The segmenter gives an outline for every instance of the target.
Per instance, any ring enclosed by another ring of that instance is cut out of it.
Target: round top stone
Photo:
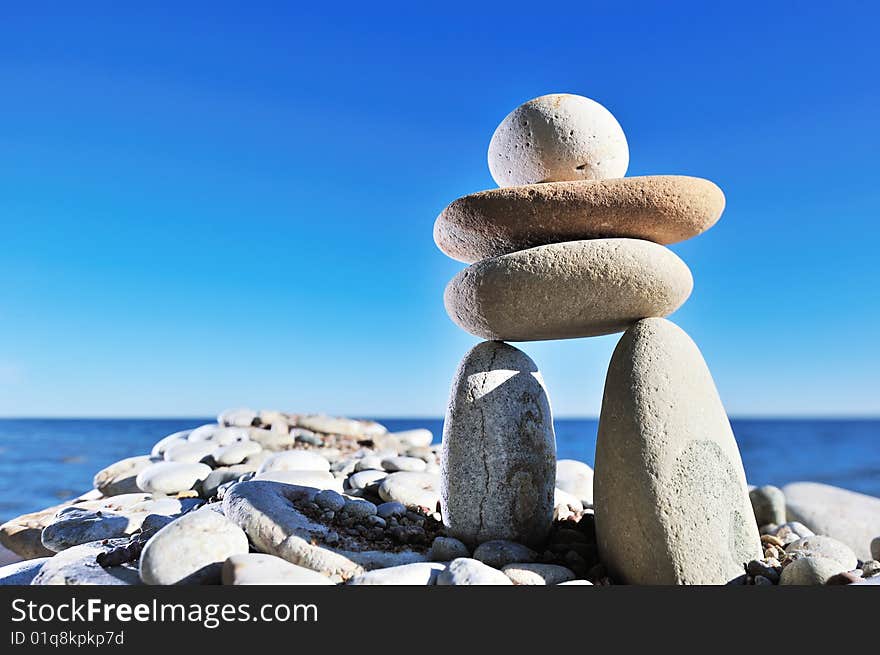
[[[496,129],[489,144],[488,161],[491,174],[496,183],[502,187],[559,181],[594,180],[623,177],[628,167],[629,157],[628,145],[622,129],[612,114],[598,102],[582,96],[570,94],[549,94],[528,101],[509,113]]]

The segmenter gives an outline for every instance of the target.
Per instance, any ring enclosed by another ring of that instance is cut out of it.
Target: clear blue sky
[[[292,7],[295,3],[146,3],[138,9],[115,3],[62,3],[4,6],[0,34],[0,415],[199,415],[238,405],[362,415],[441,415],[457,361],[476,340],[458,329],[443,312],[442,289],[460,267],[432,244],[432,221],[457,196],[493,186],[485,154],[494,127],[517,103],[548,92],[573,92],[597,99],[614,113],[629,137],[632,174],[688,174],[711,178],[726,191],[728,208],[716,228],[673,249],[692,267],[694,295],[673,318],[700,344],[731,415],[880,414],[878,322],[878,155],[880,148],[876,5],[838,3],[783,9],[712,3],[502,3],[443,3],[442,8],[325,3],[320,13]],[[597,415],[607,362],[617,337],[522,345],[543,369],[557,415]]]

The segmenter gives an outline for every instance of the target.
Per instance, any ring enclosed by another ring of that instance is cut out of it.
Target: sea
[[[95,472],[121,458],[148,453],[155,442],[170,433],[211,422],[212,418],[170,419],[0,419],[0,523],[20,514],[44,508],[90,490]],[[880,497],[880,420],[784,419],[732,419],[731,423],[739,445],[748,481],[755,485],[772,484],[780,486],[793,481],[807,480],[829,484]],[[558,457],[582,460],[593,466],[598,423],[596,419],[557,419],[555,423]],[[443,419],[377,419],[392,431],[423,427],[431,430],[438,442],[442,433]]]

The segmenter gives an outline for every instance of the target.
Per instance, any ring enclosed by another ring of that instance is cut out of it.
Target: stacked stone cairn
[[[445,290],[445,306],[452,321],[483,340],[464,357],[453,381],[443,438],[441,465],[441,515],[448,532],[469,545],[502,538],[541,548],[552,525],[556,460],[550,402],[538,368],[529,357],[506,342],[583,338],[624,331],[609,366],[601,412],[594,475],[595,528],[600,558],[614,581],[641,584],[724,584],[742,575],[745,564],[763,555],[738,448],[708,368],[692,339],[665,317],[684,304],[694,285],[687,265],[665,246],[699,235],[719,220],[725,201],[722,191],[710,181],[684,176],[624,177],[629,159],[627,140],[616,119],[602,105],[578,95],[552,94],[526,102],[504,118],[491,139],[488,158],[491,174],[500,187],[458,198],[435,220],[434,239],[443,253],[470,265],[453,278]]]

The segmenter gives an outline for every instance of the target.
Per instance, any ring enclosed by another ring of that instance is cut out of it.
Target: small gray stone
[[[843,572],[844,568],[837,561],[823,557],[803,557],[793,561],[783,568],[780,580],[780,585],[824,585],[833,576]]]
[[[534,562],[539,555],[530,548],[522,544],[507,540],[492,540],[480,544],[473,553],[473,558],[493,567],[500,568],[508,564]]]
[[[399,517],[405,515],[407,512],[407,508],[401,503],[392,501],[383,503],[377,506],[377,515],[386,520],[392,517]]]
[[[439,536],[434,539],[429,553],[429,557],[432,561],[445,562],[460,558],[466,558],[470,557],[470,551],[464,543],[457,539],[450,537]]]
[[[459,558],[454,560],[438,575],[436,585],[512,585],[510,578],[502,572],[474,559],[466,558]]]
[[[758,525],[764,525],[770,523],[784,523],[786,518],[785,503],[785,496],[780,488],[770,485],[766,485],[754,489],[749,492],[749,496],[754,514]]]
[[[417,472],[424,471],[426,467],[426,462],[422,459],[412,457],[396,456],[383,459],[381,463],[383,469],[389,472],[408,471]]]
[[[161,529],[144,546],[140,560],[140,576],[145,583],[153,585],[196,584],[218,576],[223,562],[232,555],[247,553],[249,548],[247,536],[238,526],[217,512],[200,510],[185,515]]]
[[[863,578],[872,577],[880,574],[880,561],[874,560],[870,560],[863,563],[862,566]]]
[[[346,499],[339,493],[329,489],[327,490],[323,490],[316,494],[314,501],[319,507],[326,511],[336,512],[342,509],[346,504]]]
[[[880,560],[880,537],[876,537],[871,540],[870,545],[870,551],[871,555],[874,560]]]
[[[400,585],[423,586],[436,584],[437,577],[447,566],[432,562],[419,562],[403,565],[373,570],[351,578],[347,584],[352,585]]]
[[[39,572],[44,562],[48,561],[51,558],[45,557],[40,558],[25,560],[13,563],[0,567],[0,586],[15,585],[29,585]]]
[[[555,585],[576,579],[574,572],[567,568],[559,565],[536,563],[514,563],[503,566],[502,570],[511,580],[516,585]]]
[[[378,489],[380,484],[388,475],[386,472],[379,470],[366,469],[355,473],[347,478],[347,482],[350,488],[359,490],[372,489]]]
[[[366,500],[360,499],[351,499],[346,501],[342,510],[343,513],[356,518],[364,518],[376,515],[377,511],[376,505]]]
[[[810,557],[816,556],[830,559],[839,563],[842,571],[849,571],[857,568],[858,559],[853,551],[845,544],[833,538],[821,535],[816,535],[802,538],[787,545],[785,551],[791,555],[799,552]]]

